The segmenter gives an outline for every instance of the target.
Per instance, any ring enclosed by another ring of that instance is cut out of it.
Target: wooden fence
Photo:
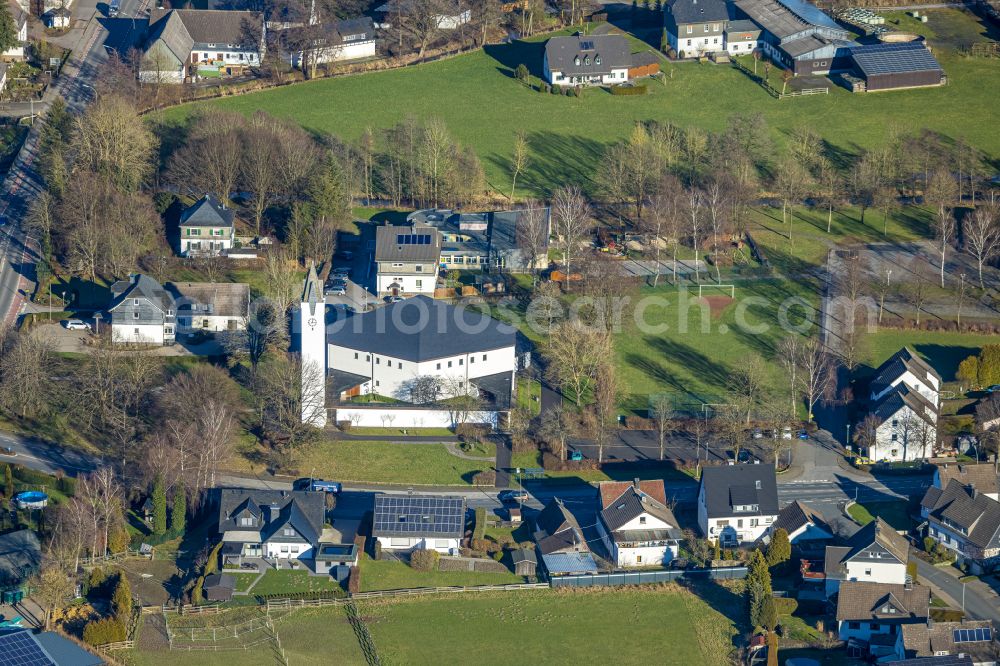
[[[781,93],[779,95],[779,99],[783,99],[787,97],[793,97],[822,94],[829,94],[829,88],[824,87],[822,88],[813,88]]]
[[[99,646],[96,646],[99,651],[104,652],[111,652],[119,650],[130,649],[134,648],[134,640],[127,640],[118,642],[104,644]]]

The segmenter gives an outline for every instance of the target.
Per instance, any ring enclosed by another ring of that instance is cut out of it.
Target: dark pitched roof
[[[0,535],[0,585],[10,584],[19,585],[36,573],[41,563],[41,550],[38,538],[34,532],[28,529],[23,529]]]
[[[752,21],[747,19],[729,20],[726,27],[726,34],[747,33],[754,35],[758,35],[761,31],[760,27]]]
[[[847,33],[835,21],[813,5],[803,0],[736,0],[736,6],[766,31],[782,39],[813,28],[820,28]]]
[[[644,482],[653,492],[648,494],[644,488],[630,484],[616,497],[612,498],[613,490],[606,495],[603,488],[601,493],[603,509],[600,515],[601,519],[608,531],[613,533],[617,531],[627,523],[644,514],[652,516],[666,523],[671,528],[678,529],[678,524],[672,512],[660,499],[664,494],[662,480],[654,480],[650,482]]]
[[[851,55],[854,61],[865,76],[910,72],[941,72],[942,68],[929,49],[921,42],[913,42],[863,45],[854,47],[851,51]]]
[[[904,347],[891,356],[877,368],[870,382],[870,389],[875,393],[880,393],[890,386],[904,374],[908,371],[916,377],[923,379],[929,374],[937,379],[940,384],[941,378],[938,372],[924,360],[908,347]],[[870,46],[859,46],[852,49],[851,54],[856,57],[860,52],[864,58],[865,50]],[[906,46],[913,43],[894,45],[869,45],[872,46]]]
[[[515,346],[516,334],[514,327],[481,314],[421,295],[365,313],[348,316],[329,325],[327,339],[330,344],[416,362],[475,352],[482,352]]]
[[[882,518],[877,518],[854,533],[844,546],[826,546],[824,568],[827,578],[842,579],[846,571],[846,562],[856,559],[863,560],[872,558],[867,553],[871,552],[880,553],[884,551],[905,565],[908,559],[909,544],[904,537],[893,530]],[[878,561],[885,562],[884,558]]]
[[[694,23],[727,21],[729,15],[726,0],[672,0],[665,5],[665,12],[672,15],[676,24],[690,24]]]
[[[964,485],[972,486],[981,493],[1000,493],[1000,477],[997,473],[993,464],[989,463],[970,464],[960,463],[949,463],[938,466],[936,470],[940,479],[941,488],[947,487],[948,483],[953,479]]]
[[[704,492],[708,518],[736,516],[758,516],[777,515],[779,511],[777,495],[775,469],[773,464],[745,464],[741,465],[726,465],[715,467],[706,467],[702,474],[700,492]],[[744,511],[736,513],[732,507],[737,504],[747,505],[754,504],[758,505],[758,511]]]
[[[117,281],[111,287],[113,299],[107,310],[112,311],[128,298],[140,298],[145,299],[155,306],[165,315],[167,311],[174,308],[174,299],[154,278],[144,274],[137,274],[132,277],[131,281]]]
[[[181,22],[192,44],[240,45],[245,41],[244,24],[248,22],[255,25],[260,25],[262,15],[258,12],[235,10],[213,10],[153,8],[150,13],[150,27],[154,26],[157,22],[174,14]],[[184,56],[189,56],[190,46]]]
[[[598,35],[553,37],[548,40],[545,47],[545,53],[550,70],[560,72],[566,76],[609,73],[614,69],[628,68],[631,64],[631,54],[628,41],[623,35]]]
[[[172,11],[168,11],[164,14],[159,12],[165,11],[154,8],[151,13],[145,48],[147,52],[156,42],[162,42],[178,61],[185,63],[189,58],[194,42],[180,15]]]
[[[917,658],[898,660],[887,662],[880,662],[880,666],[973,666],[973,661],[969,655],[949,655],[947,656],[936,656],[924,658]]]
[[[818,513],[796,499],[781,510],[771,527],[772,533],[779,529],[785,529],[790,536],[798,530],[809,525],[813,525],[826,531],[832,535],[833,531],[819,513]]]
[[[211,194],[207,194],[185,210],[180,217],[179,226],[212,227],[232,227],[234,223],[234,213],[232,209],[224,206]]]
[[[385,225],[377,228],[376,235],[375,262],[437,262],[440,256],[441,242],[441,234],[432,227],[420,225],[406,226]]]
[[[577,519],[565,506],[562,500],[554,497],[543,509],[535,519],[536,530],[535,537],[539,550],[543,556],[564,550],[585,551],[589,549]]]
[[[871,412],[878,419],[880,424],[890,420],[905,407],[909,407],[915,414],[929,426],[935,427],[936,423],[931,414],[936,414],[937,410],[931,402],[917,391],[904,384],[899,384],[879,400],[872,408]]]
[[[922,504],[929,507],[929,518],[948,526],[956,526],[961,528],[969,542],[980,548],[1000,548],[1000,503],[953,478],[940,493],[934,493],[936,500],[928,496],[934,488],[929,489]],[[929,503],[933,499],[933,506]]]
[[[374,497],[373,537],[417,537],[460,538],[465,534],[465,524],[466,502],[464,497],[427,495],[400,495],[378,493]]]
[[[286,525],[292,527],[307,541],[312,544],[317,543],[325,521],[325,496],[322,492],[239,489],[224,488],[220,490],[219,513],[219,532],[236,531],[260,532],[262,539],[268,540]],[[255,528],[240,526],[236,518],[244,511],[248,511],[258,518],[261,523]]]
[[[248,284],[240,283],[168,283],[167,289],[174,292],[178,313],[183,314],[203,315],[225,317],[245,317],[249,316],[250,288]]]
[[[205,577],[204,584],[204,589],[218,587],[228,589],[235,589],[235,579],[233,575],[216,573]]]
[[[839,590],[836,617],[837,621],[861,621],[876,620],[880,622],[888,622],[903,623],[925,621],[928,617],[930,594],[929,588],[918,585],[906,585],[851,581],[841,582]]]

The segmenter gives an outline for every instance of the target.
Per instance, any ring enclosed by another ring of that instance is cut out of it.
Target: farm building
[[[924,43],[919,41],[901,43],[882,43],[855,47],[850,52],[860,76],[864,79],[866,91],[874,91],[943,85],[947,80],[939,63]]]
[[[628,71],[628,78],[631,80],[654,75],[660,72],[660,58],[654,51],[649,50],[632,55],[632,61]]]
[[[851,64],[849,57],[850,34],[826,14],[805,0],[736,0],[735,5],[739,12],[761,28],[760,45],[764,53],[782,67],[791,70],[797,75],[825,74],[850,68]]]

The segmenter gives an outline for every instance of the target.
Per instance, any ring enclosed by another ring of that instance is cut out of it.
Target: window
[[[487,356],[488,355],[484,354],[482,356],[482,361],[486,362],[485,361],[487,360]]]
[[[870,576],[872,575],[872,571],[869,567],[869,569],[865,569],[865,576]]]
[[[402,367],[403,367],[401,362],[397,362],[397,367],[398,369],[402,369]]]
[[[870,623],[869,625],[869,629],[874,632],[874,631],[878,631],[880,629],[880,625],[877,623]]]
[[[891,437],[891,441],[895,442],[898,441],[898,434],[894,433],[892,433]]]
[[[646,523],[646,516],[640,516],[639,519],[639,524],[641,525],[645,525]]]
[[[140,299],[136,298],[133,301],[133,305],[135,306],[139,306],[140,304]]]
[[[714,32],[718,32],[719,30],[719,24],[712,24],[712,31]]]
[[[251,517],[242,517],[240,520],[240,526],[246,527],[250,527],[254,526],[254,519]]]
[[[849,628],[855,630],[859,630],[860,628],[860,622],[849,622]]]
[[[580,66],[580,60],[579,56],[576,56],[574,59],[574,65],[576,66]]]
[[[167,335],[173,335],[173,327],[171,326],[165,326],[164,329],[164,334]]]
[[[436,548],[449,548],[451,545],[450,541],[446,539],[437,539],[434,543]]]
[[[375,385],[376,387],[380,386],[380,381],[378,380],[375,381]]]
[[[415,272],[423,272],[423,265],[416,265],[415,268]]]
[[[417,289],[421,289],[422,287],[422,280],[418,279],[416,280],[415,281],[415,288]]]
[[[436,364],[436,369],[439,370],[441,369],[441,364],[440,362]]]
[[[294,529],[290,528],[284,528],[283,531],[283,535],[286,536],[293,536],[296,534],[295,533]]]
[[[134,311],[133,313],[133,317],[136,319],[138,319],[140,315],[141,314],[137,311]]]
[[[447,363],[447,367],[450,368],[452,367],[453,363],[453,362],[449,360]]]
[[[703,32],[709,32],[709,26],[708,24],[704,24],[703,27]]]
[[[405,547],[409,546],[409,539],[403,538],[390,538],[390,546],[395,547]]]
[[[692,40],[688,39],[686,44],[689,48],[692,44]]]
[[[459,366],[463,366],[464,364],[464,360],[460,358],[458,361]]]
[[[693,27],[692,25],[688,25],[687,27],[686,25],[686,30],[687,34],[692,34],[693,32]],[[688,45],[690,45],[690,41],[689,40]]]
[[[285,545],[282,545],[280,548],[280,552],[284,553],[288,553],[289,549],[289,546]]]
[[[371,360],[371,356],[368,354],[366,354],[366,362],[369,362]]]
[[[728,520],[720,520],[718,521],[717,522],[717,527],[722,528],[726,528],[730,525]]]
[[[299,552],[299,546],[291,546],[291,553],[296,554]]]
[[[742,519],[738,519],[737,522],[737,527],[738,529],[743,528],[743,521]]]
[[[642,557],[641,555],[637,555],[636,558],[636,562],[637,564],[641,564],[642,562]]]
[[[355,360],[359,359],[359,353],[357,352],[355,352],[354,355]]]
[[[895,419],[892,422],[892,426],[893,428],[898,427],[899,422],[897,421],[899,420]]]
[[[595,60],[595,64],[599,65],[601,64],[601,60],[600,56],[596,56]]]
[[[376,365],[380,365],[380,357],[376,357],[375,359],[375,363]]]
[[[475,362],[475,358],[474,356],[470,356],[470,364],[473,364]]]
[[[586,66],[590,66],[591,62],[591,60],[589,56],[586,56],[584,60],[584,63]]]

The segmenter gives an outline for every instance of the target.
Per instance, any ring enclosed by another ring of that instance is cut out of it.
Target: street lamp
[[[95,325],[95,332],[98,336],[100,333],[99,325],[103,315],[99,312],[94,313]]]

